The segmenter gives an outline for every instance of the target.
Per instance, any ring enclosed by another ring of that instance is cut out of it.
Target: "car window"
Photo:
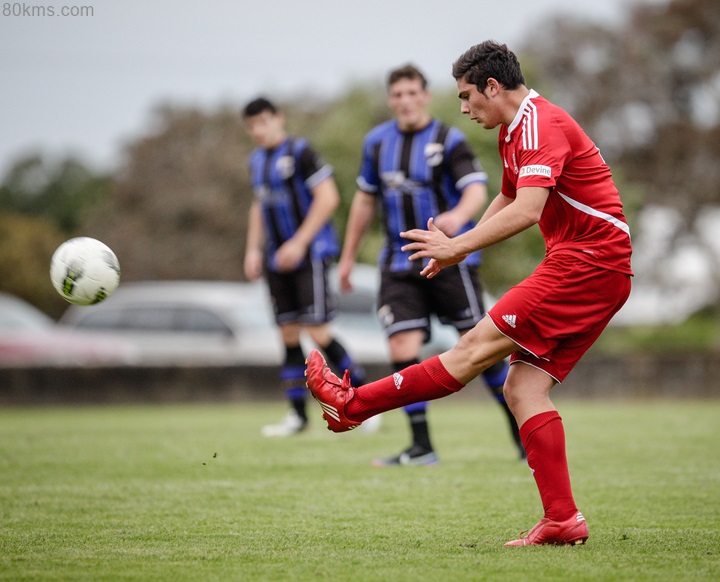
[[[77,323],[77,328],[96,329],[117,329],[122,327],[122,310],[105,309],[96,311],[88,311]]]
[[[264,304],[258,304],[257,306],[247,307],[249,306],[235,307],[227,311],[228,318],[237,326],[243,329],[265,329],[275,327],[274,318],[272,313],[272,309]]]
[[[179,306],[126,306],[115,309],[106,309],[87,314],[78,322],[77,327],[89,329],[106,329],[163,332],[214,333],[231,334],[230,328],[214,313],[208,310],[200,308]]]
[[[231,335],[232,331],[215,313],[201,308],[177,308],[175,315],[175,328],[180,331],[202,333],[219,333]]]
[[[76,324],[77,328],[96,329],[139,330],[168,330],[173,328],[174,313],[173,309],[144,306],[132,307],[107,308],[86,313]]]
[[[122,329],[127,329],[151,331],[169,331],[175,329],[175,309],[167,307],[155,307],[134,306],[122,308],[123,316],[121,326]]]

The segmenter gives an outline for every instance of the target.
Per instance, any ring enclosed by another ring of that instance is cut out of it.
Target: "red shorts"
[[[596,267],[571,255],[558,253],[547,257],[528,278],[510,289],[493,307],[488,314],[499,331],[519,345],[522,349],[511,356],[511,363],[521,361],[541,369],[557,381],[562,382],[587,350],[599,336],[613,316],[627,300],[631,286],[629,275]]]

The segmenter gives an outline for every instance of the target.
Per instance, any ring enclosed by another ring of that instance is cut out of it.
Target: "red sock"
[[[355,395],[345,408],[345,414],[352,420],[361,421],[383,412],[413,403],[437,399],[457,392],[465,386],[449,374],[437,355],[436,356],[418,364],[412,365],[390,376],[355,389]]]
[[[542,501],[546,517],[555,521],[563,521],[573,516],[577,511],[572,493],[566,456],[564,427],[560,416],[557,411],[548,411],[536,415],[527,420],[520,429],[520,435],[527,454],[527,461],[535,479]]]

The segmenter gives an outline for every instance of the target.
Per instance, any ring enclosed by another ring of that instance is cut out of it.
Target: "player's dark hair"
[[[275,115],[278,111],[277,107],[265,97],[259,97],[249,102],[243,109],[242,114],[243,118],[253,117],[267,111]]]
[[[464,78],[466,82],[477,86],[478,91],[483,92],[489,78],[493,78],[501,84],[505,89],[512,90],[526,83],[516,56],[506,45],[489,40],[480,44],[474,45],[459,57],[453,64],[453,77],[457,80]]]
[[[411,64],[406,64],[404,66],[394,69],[388,74],[387,83],[388,88],[395,83],[402,79],[416,80],[420,80],[423,89],[426,89],[428,84],[426,78],[418,68]]]

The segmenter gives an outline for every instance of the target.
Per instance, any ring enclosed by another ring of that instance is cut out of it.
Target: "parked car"
[[[281,353],[278,332],[273,322],[272,311],[263,283],[248,283],[213,281],[163,281],[126,283],[120,286],[113,295],[104,301],[89,308],[70,306],[60,319],[59,324],[76,329],[102,331],[131,342],[137,346],[141,354],[141,364],[275,364],[280,362]]]
[[[60,324],[75,329],[109,333],[138,347],[140,363],[155,364],[280,365],[283,352],[265,282],[183,281],[145,282],[123,283],[112,296],[101,303],[88,307],[70,306],[60,319]],[[336,292],[338,307],[337,317],[331,324],[335,333],[357,360],[363,363],[385,363],[389,360],[386,337],[376,315],[376,298],[379,279],[376,268],[368,265],[358,265],[352,276],[354,291],[347,294],[338,293],[337,275],[331,271],[331,286]],[[436,322],[433,326],[432,341],[427,347],[427,353],[438,353],[455,344],[458,334]],[[306,342],[306,350],[313,346]]]
[[[89,333],[59,327],[52,318],[30,304],[13,295],[0,292],[0,366],[48,366],[123,365],[135,363],[137,351],[131,344],[108,337],[102,334]]]

